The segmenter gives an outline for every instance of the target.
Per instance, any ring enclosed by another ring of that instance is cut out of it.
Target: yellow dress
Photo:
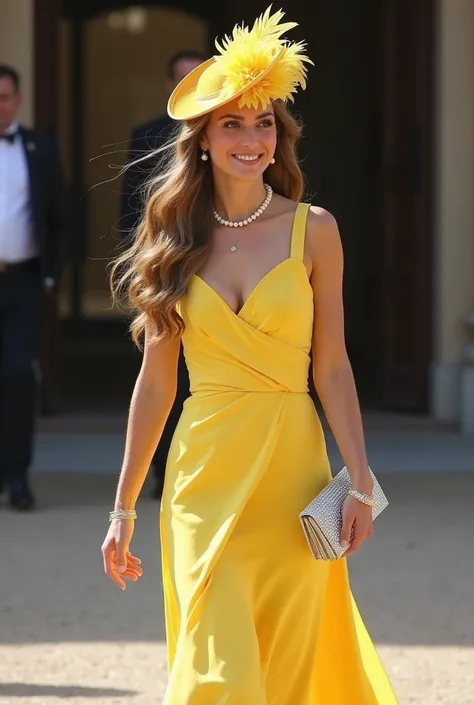
[[[164,705],[395,705],[397,701],[351,595],[345,558],[331,563],[313,559],[299,524],[299,513],[331,478],[323,431],[306,387],[313,323],[313,294],[302,259],[308,206],[299,203],[294,219],[290,257],[271,270],[257,285],[237,315],[204,280],[195,275],[179,308],[186,325],[183,342],[192,392],[185,405],[170,448],[160,517],[168,656],[170,675]]]

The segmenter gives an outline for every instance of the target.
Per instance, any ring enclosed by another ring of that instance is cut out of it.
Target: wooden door
[[[428,378],[432,347],[432,276],[433,272],[432,241],[432,184],[433,162],[432,155],[434,0],[384,0],[384,89],[383,184],[383,263],[381,273],[382,308],[381,403],[389,408],[424,411],[428,403]]]

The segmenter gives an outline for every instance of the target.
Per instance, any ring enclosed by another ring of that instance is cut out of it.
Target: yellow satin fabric
[[[308,206],[300,203],[295,214],[290,257],[263,277],[237,315],[205,281],[195,276],[179,309],[187,327],[182,339],[193,393],[186,403],[170,448],[160,517],[167,638],[170,678],[164,705],[396,705],[395,696],[351,596],[345,559],[330,563],[313,560],[299,524],[299,513],[331,477],[322,428],[306,388],[313,323],[313,294],[302,259]]]

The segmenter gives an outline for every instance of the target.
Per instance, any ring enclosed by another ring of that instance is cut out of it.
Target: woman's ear
[[[209,147],[206,137],[205,131],[203,131],[199,139],[199,145],[201,149],[201,150],[206,151],[210,148]]]

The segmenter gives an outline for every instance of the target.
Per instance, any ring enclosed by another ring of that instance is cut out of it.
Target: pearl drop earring
[[[273,165],[274,163],[275,165],[275,158],[272,158],[270,163]]]
[[[201,160],[203,161],[207,161],[209,158],[207,153],[203,149],[201,156]]]

